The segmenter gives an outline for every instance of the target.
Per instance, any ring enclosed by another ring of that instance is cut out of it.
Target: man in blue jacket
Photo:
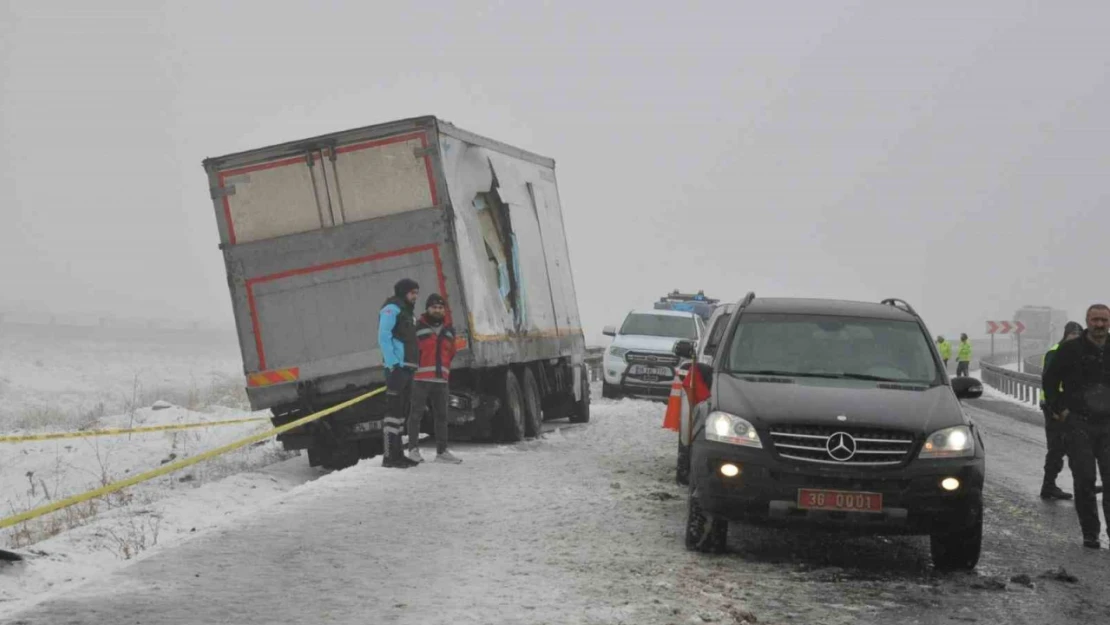
[[[383,425],[384,449],[382,466],[389,468],[408,468],[420,464],[405,457],[402,448],[401,438],[408,411],[408,406],[411,396],[414,374],[418,366],[414,305],[419,295],[419,284],[413,280],[406,278],[394,284],[394,295],[385,301],[379,313],[378,343],[382,354],[386,377],[387,407]]]

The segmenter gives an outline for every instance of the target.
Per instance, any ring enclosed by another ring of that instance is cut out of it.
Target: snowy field
[[[18,325],[0,325],[0,434],[24,434],[204,422],[248,416],[234,335],[198,332]],[[0,444],[0,518],[41,506],[233,441],[270,426],[267,421],[174,432]],[[0,532],[0,547],[21,548],[85,523],[97,516],[115,516],[122,524],[101,531],[98,548],[107,556],[128,559],[154,543],[160,519],[107,513],[134,504],[146,504],[232,474],[266,465],[289,457],[271,440],[129,489],[103,499],[82,504]],[[153,410],[156,400],[170,403],[169,409]]]

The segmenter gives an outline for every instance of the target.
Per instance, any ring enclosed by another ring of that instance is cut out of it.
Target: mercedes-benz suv
[[[712,363],[696,363],[699,375],[710,386],[710,397],[694,408],[686,547],[698,551],[723,551],[730,521],[813,524],[864,533],[930,535],[934,566],[940,569],[972,569],[979,560],[983,518],[984,445],[978,428],[963,411],[959,399],[980,397],[982,385],[972,378],[949,379],[923,320],[901,299],[874,303],[803,299],[757,299],[750,293],[732,314]],[[694,345],[686,341],[676,346],[676,355],[693,355]]]

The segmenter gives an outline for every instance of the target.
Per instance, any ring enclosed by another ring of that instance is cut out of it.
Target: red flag
[[[704,381],[696,362],[693,362],[683,382],[683,387],[692,405],[696,405],[708,399],[711,393]]]

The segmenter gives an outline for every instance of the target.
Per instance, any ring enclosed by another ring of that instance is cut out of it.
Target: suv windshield
[[[639,335],[663,337],[672,337],[693,340],[697,338],[695,324],[692,317],[665,315],[641,314],[630,314],[623,324],[619,334],[628,335]]]
[[[923,331],[916,322],[852,317],[758,313],[742,315],[722,367],[730,373],[752,373],[804,377],[842,378],[934,384],[939,383],[940,373]]]

